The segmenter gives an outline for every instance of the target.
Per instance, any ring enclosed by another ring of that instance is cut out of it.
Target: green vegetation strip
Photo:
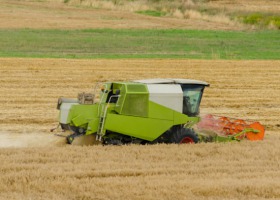
[[[167,14],[164,12],[152,10],[145,10],[143,11],[137,11],[136,13],[150,16],[159,17],[164,16]]]
[[[263,28],[266,27],[270,26],[274,27],[278,29],[280,29],[280,16],[275,15],[271,15],[260,13],[254,13],[250,14],[237,17],[244,23],[247,24],[255,25]]]
[[[38,57],[43,58],[47,57],[52,58],[184,58],[207,59],[280,59],[280,35],[278,31],[240,32],[224,31],[177,30],[129,30],[123,29],[119,30],[111,29],[69,30],[44,30],[22,29],[14,29],[12,30],[0,29],[0,57]]]

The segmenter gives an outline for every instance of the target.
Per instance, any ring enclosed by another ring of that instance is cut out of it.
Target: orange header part
[[[263,140],[265,131],[264,125],[263,127],[259,122],[255,122],[251,124],[250,127],[251,128],[252,128],[259,131],[258,133],[250,132],[246,133],[246,135],[247,139],[252,141]]]

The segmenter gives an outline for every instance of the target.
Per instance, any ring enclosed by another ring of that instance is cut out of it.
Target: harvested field
[[[219,144],[177,145],[131,146],[106,146],[82,147],[44,148],[1,149],[0,159],[1,163],[0,188],[0,199],[138,199],[224,199],[280,199],[279,147],[279,137],[275,142],[271,138],[261,142],[250,142]]]
[[[101,82],[115,80],[127,80],[163,77],[172,77],[189,78],[207,81],[211,84],[211,87],[206,89],[202,102],[201,109],[201,113],[213,113],[219,115],[229,115],[233,117],[237,117],[248,118],[254,120],[258,120],[265,125],[268,130],[274,131],[279,128],[279,123],[278,119],[280,111],[280,100],[279,95],[280,85],[279,74],[280,72],[279,61],[232,61],[174,60],[170,59],[158,60],[133,59],[129,60],[86,60],[64,59],[17,59],[1,58],[0,81],[0,89],[1,93],[0,102],[4,105],[0,109],[0,117],[2,130],[20,131],[24,128],[34,130],[47,131],[50,126],[55,125],[57,111],[55,110],[57,98],[61,96],[76,98],[78,92],[86,91],[91,92],[96,82]]]
[[[0,58],[0,180],[0,199],[133,199],[239,199],[280,199],[280,129],[279,115],[280,111],[280,61],[236,61],[210,60],[130,59],[109,60],[41,59]],[[239,143],[203,143],[194,145],[98,146],[67,146],[64,139],[53,135],[49,130],[57,125],[57,115],[56,104],[58,96],[76,97],[78,92],[91,91],[96,82],[153,78],[159,77],[190,78],[209,82],[212,86],[206,89],[201,107],[201,112],[260,121],[266,128],[265,141],[255,142],[243,141]],[[142,15],[122,7],[112,6],[112,1],[102,1],[105,5],[95,8],[86,6],[95,0],[72,1],[52,0],[0,0],[0,29],[90,29],[94,28],[129,29],[180,29],[243,30],[249,28],[231,21],[224,14],[212,17],[196,15],[200,13],[189,13],[188,19],[182,19],[182,13],[174,12],[175,16],[155,17]],[[244,0],[220,0],[208,2],[205,8],[212,10],[223,10],[230,13],[239,12],[262,12],[279,13],[279,0],[255,0],[251,2]],[[3,45],[5,50],[10,45]]]
[[[142,60],[138,59],[122,60],[97,60],[53,59],[20,59],[0,58],[0,100],[1,104],[0,111],[0,160],[1,164],[0,187],[0,199],[194,199],[265,199],[280,198],[280,177],[279,168],[280,154],[278,146],[280,139],[279,128],[280,96],[280,61],[249,61],[162,60]],[[75,97],[78,92],[91,91],[95,83],[104,81],[142,79],[154,77],[174,77],[198,79],[211,83],[211,87],[206,89],[201,107],[201,112],[255,120],[259,121],[266,126],[267,133],[263,142],[253,142],[243,141],[239,143],[185,145],[181,146],[176,145],[130,146],[113,147],[93,146],[88,147],[74,146],[65,146],[63,138],[57,137],[49,133],[49,129],[55,126],[57,117],[56,103],[58,96]]]

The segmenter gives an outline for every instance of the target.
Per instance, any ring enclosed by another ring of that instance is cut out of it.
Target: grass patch
[[[136,13],[150,16],[159,17],[164,16],[167,14],[165,12],[153,10],[142,10],[140,11],[136,11]]]
[[[262,13],[251,13],[253,14],[244,15],[239,17],[243,23],[252,25],[256,25],[262,27],[274,26],[278,29],[280,29],[280,16],[273,15],[269,15]]]
[[[279,31],[243,32],[219,31],[183,30],[132,30],[98,29],[76,30],[37,30],[27,29],[5,30],[0,30],[0,57],[15,57],[70,58],[184,58],[209,59],[280,59],[280,36]]]

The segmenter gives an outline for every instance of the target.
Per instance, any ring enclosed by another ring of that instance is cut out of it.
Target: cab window
[[[204,86],[200,85],[182,85],[183,95],[183,113],[189,116],[195,116],[199,114],[199,108],[203,91],[204,90]]]

